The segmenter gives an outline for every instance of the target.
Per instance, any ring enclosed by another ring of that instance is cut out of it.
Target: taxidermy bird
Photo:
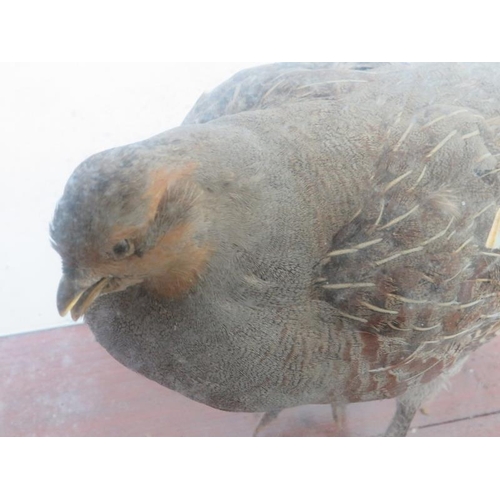
[[[379,64],[283,63],[244,70],[199,100],[181,126],[139,143],[96,154],[76,168],[56,209],[51,229],[52,244],[62,258],[63,274],[56,299],[60,313],[84,318],[102,346],[123,365],[164,386],[211,407],[232,412],[263,412],[260,430],[284,409],[309,404],[330,404],[337,409],[354,402],[397,398],[397,411],[385,434],[403,437],[422,402],[439,389],[473,351],[498,334],[500,323],[500,65],[489,64]]]

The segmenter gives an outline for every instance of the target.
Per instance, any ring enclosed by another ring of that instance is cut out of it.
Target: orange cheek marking
[[[192,229],[189,224],[181,224],[163,236],[154,248],[149,251],[141,258],[135,256],[120,262],[112,262],[101,267],[99,271],[102,275],[131,276],[145,278],[145,285],[154,293],[163,297],[172,298],[177,298],[185,294],[196,285],[212,253],[212,249],[208,246],[200,247],[191,239]]]
[[[143,197],[149,205],[146,217],[144,224],[135,226],[114,226],[110,239],[114,242],[118,242],[125,239],[130,240],[141,239],[146,233],[149,222],[154,219],[157,213],[159,204],[168,190],[179,181],[187,178],[192,175],[196,167],[195,163],[190,163],[181,168],[169,171],[165,169],[153,171],[150,175],[150,188],[146,190]],[[182,225],[166,235],[167,240],[161,246],[169,245],[171,240],[179,239],[185,231]]]
[[[185,294],[197,284],[200,276],[203,272],[212,253],[212,249],[208,246],[200,247],[195,244],[190,237],[190,225],[180,225],[162,238],[155,248],[143,259],[150,277],[145,284],[155,293],[161,296],[169,298],[177,298]]]
[[[201,274],[205,268],[211,253],[211,249],[191,247],[186,249],[186,252],[183,257],[172,259],[169,263],[169,271],[163,275],[152,278],[147,280],[146,284],[152,291],[160,296],[172,299],[178,298],[183,296],[197,284]]]

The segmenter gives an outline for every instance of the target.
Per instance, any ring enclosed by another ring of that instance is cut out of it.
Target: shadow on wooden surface
[[[121,366],[99,346],[85,325],[0,338],[0,436],[251,436],[260,418],[257,414],[236,414],[221,412],[191,401],[140,376]],[[485,346],[471,357],[462,372],[451,380],[448,388],[428,403],[414,421],[410,436],[500,436],[500,359],[500,337]],[[328,406],[309,406],[284,411],[261,435],[266,436],[335,436],[336,432]],[[382,434],[392,417],[394,406],[393,400],[350,405],[347,410],[347,434],[351,436],[372,436]]]

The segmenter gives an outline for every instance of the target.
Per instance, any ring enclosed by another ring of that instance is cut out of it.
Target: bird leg
[[[333,420],[338,429],[338,435],[345,435],[346,421],[346,405],[342,403],[332,403],[331,406]]]
[[[412,421],[420,406],[420,402],[406,401],[402,401],[403,397],[397,400],[397,409],[395,415],[386,432],[384,437],[405,437],[408,433]]]
[[[262,430],[263,430],[278,417],[282,410],[277,410],[265,413],[259,422],[253,434],[253,437],[257,437]]]
[[[397,399],[397,410],[385,434],[385,437],[403,437],[407,436],[411,424],[417,412],[424,402],[441,388],[445,380],[442,376],[430,383],[408,391]]]
[[[331,406],[333,419],[335,424],[336,424],[341,432],[345,429],[346,412],[345,414],[346,405],[338,403],[332,403]],[[265,413],[259,422],[254,432],[253,437],[257,437],[260,433],[278,417],[282,410],[276,410],[269,412]]]

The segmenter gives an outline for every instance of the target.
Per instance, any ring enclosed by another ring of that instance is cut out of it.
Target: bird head
[[[172,155],[172,145],[150,145],[138,144],[112,150],[93,156],[78,167],[68,182],[62,198],[57,206],[51,227],[52,245],[62,258],[63,274],[58,290],[57,305],[61,315],[71,314],[74,320],[81,318],[100,295],[122,291],[134,285],[142,284],[161,296],[174,297],[184,294],[193,287],[206,264],[211,251],[201,231],[203,215],[202,205],[203,191],[193,179],[197,163],[184,161],[181,155]]]

